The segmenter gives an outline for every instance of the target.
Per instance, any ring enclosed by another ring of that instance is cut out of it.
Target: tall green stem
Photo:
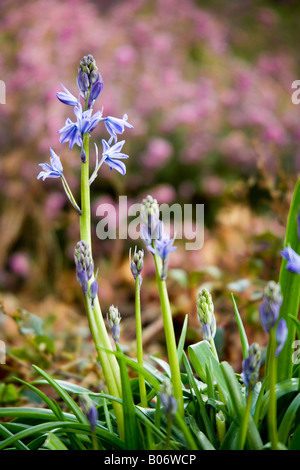
[[[156,271],[156,276],[158,287],[165,333],[167,350],[171,373],[171,377],[173,389],[173,394],[178,406],[178,410],[182,418],[184,415],[183,394],[182,392],[180,371],[177,354],[177,350],[172,315],[166,284],[164,280],[161,280],[161,262],[158,255],[154,254],[155,267]]]
[[[94,308],[91,308],[90,301],[87,295],[85,295],[85,305],[89,323],[93,339],[103,371],[109,393],[117,398],[121,398],[122,394],[121,389],[120,372],[116,357],[112,354],[104,352],[103,348],[110,350],[112,349],[103,318],[98,297],[95,298]],[[92,257],[91,232],[90,190],[89,179],[89,134],[84,134],[83,146],[87,160],[81,164],[81,205],[80,228],[80,238],[87,243],[90,249]],[[123,415],[121,404],[114,403],[114,408],[118,425],[120,437],[123,437],[124,430]],[[94,280],[93,276],[90,283]]]
[[[275,332],[274,328],[270,330],[269,341],[270,352],[269,361],[269,396],[268,419],[268,424],[269,436],[271,444],[273,450],[278,450],[277,422],[277,408],[276,393],[275,389],[277,377],[277,358],[275,357],[276,343]]]
[[[136,329],[136,335],[137,357],[138,363],[143,367],[143,355],[142,332],[141,313],[140,290],[140,284],[139,275],[137,275],[135,282],[135,307]],[[141,374],[139,374],[139,383],[141,404],[144,408],[148,406],[146,389],[144,376]]]

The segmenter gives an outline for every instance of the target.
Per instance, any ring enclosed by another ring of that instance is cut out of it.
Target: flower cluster
[[[124,163],[120,160],[130,158],[121,151],[125,141],[117,142],[118,134],[123,134],[125,128],[134,128],[129,122],[127,114],[123,114],[123,118],[117,118],[112,116],[102,117],[102,111],[97,111],[93,114],[93,105],[103,89],[103,82],[95,61],[91,54],[83,57],[78,71],[77,82],[79,92],[78,97],[74,95],[62,84],[63,91],[57,92],[56,97],[63,103],[74,108],[74,112],[76,120],[72,121],[69,117],[65,122],[65,125],[58,131],[60,143],[68,143],[71,150],[76,145],[82,150],[80,152],[82,163],[86,163],[86,156],[84,146],[84,136],[91,134],[100,122],[104,122],[107,130],[110,136],[108,142],[102,138],[102,143],[103,149],[101,163],[106,163],[112,171],[113,168],[123,175],[126,173],[126,168]],[[44,169],[38,176],[38,178],[43,177],[44,181],[47,177],[55,178],[63,176],[63,169],[59,158],[51,148],[51,166],[45,163],[39,165]],[[110,146],[113,141],[114,145]]]

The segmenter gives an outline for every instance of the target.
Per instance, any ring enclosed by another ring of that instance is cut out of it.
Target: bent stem
[[[180,372],[177,354],[177,350],[174,329],[171,309],[165,280],[161,280],[161,262],[159,256],[154,253],[155,268],[160,300],[166,340],[167,351],[171,373],[171,378],[173,389],[173,394],[178,406],[178,412],[182,418],[184,415],[183,394],[182,392]]]
[[[140,280],[138,274],[135,281],[135,305],[136,327],[136,335],[137,357],[138,363],[143,367],[143,354],[142,333],[141,314],[140,291]],[[143,375],[139,373],[139,385],[140,391],[141,405],[146,408],[148,406],[146,388],[145,383],[145,379]]]
[[[90,300],[86,293],[84,299],[88,319],[92,336],[103,371],[107,386],[110,394],[118,398],[122,398],[120,372],[116,357],[112,354],[107,354],[102,348],[112,350],[111,344],[107,332],[102,314],[98,297],[95,297],[94,308],[91,307]],[[80,238],[87,243],[90,249],[92,257],[91,236],[91,223],[90,200],[89,169],[89,134],[84,134],[83,146],[86,156],[86,162],[82,162],[81,167],[81,205],[80,228]],[[124,432],[123,412],[120,404],[115,403],[114,406],[120,437],[123,438]],[[94,275],[89,283],[94,281]]]

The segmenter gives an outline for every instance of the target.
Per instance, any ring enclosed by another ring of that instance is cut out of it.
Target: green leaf
[[[33,365],[34,369],[47,380],[48,383],[52,386],[74,414],[80,423],[87,423],[87,420],[84,414],[73,399],[70,396],[51,376],[37,366]]]
[[[241,423],[242,419],[245,411],[245,400],[243,396],[241,391],[241,387],[237,380],[236,375],[232,367],[226,362],[222,362],[220,366],[226,382],[228,388],[235,412],[231,417],[235,419],[236,415]],[[263,444],[258,430],[251,415],[250,415],[249,419],[247,437],[247,441],[251,450],[257,450],[262,448]]]
[[[0,384],[5,386],[1,387],[0,394],[0,402],[5,403],[10,403],[14,402],[18,399],[19,395],[19,394],[14,385],[13,384],[9,384],[5,385],[6,384]]]
[[[283,396],[292,392],[296,392],[298,391],[299,383],[299,379],[297,378],[291,378],[276,384],[275,389],[276,397],[277,401]],[[269,391],[267,391],[264,396],[261,403],[261,407],[259,419],[263,420],[267,412],[269,404]]]
[[[178,345],[177,350],[178,359],[179,365],[181,364],[182,356],[184,349],[185,342],[187,330],[188,320],[188,315],[186,315],[185,318],[182,329]]]
[[[243,356],[243,360],[244,359],[248,356],[248,352],[249,346],[247,337],[242,320],[239,313],[233,294],[231,294],[234,310],[239,331]]]
[[[61,422],[57,421],[53,421],[36,425],[29,428],[21,431],[12,436],[8,437],[4,441],[0,442],[0,450],[10,446],[14,445],[16,441],[24,439],[30,437],[34,436],[38,436],[43,433],[55,430],[57,433],[60,429],[63,432],[74,433],[74,435],[85,434],[90,436],[90,425],[76,422],[65,421]],[[113,446],[114,449],[124,449],[124,443],[118,438],[114,435],[103,429],[97,426],[95,429],[95,434],[104,442],[108,444]]]
[[[209,367],[211,363],[211,372],[214,379],[217,383],[223,397],[228,406],[232,411],[232,405],[224,377],[220,368],[220,364],[212,352],[209,345],[206,341],[202,341],[188,347],[188,351],[191,363],[196,372],[200,378],[204,383],[207,383],[207,379],[205,369],[207,363]]]
[[[300,426],[298,426],[294,434],[289,450],[300,450]]]
[[[296,326],[289,316],[297,318],[299,310],[300,296],[300,276],[287,270],[286,268],[287,262],[283,257],[282,259],[279,280],[283,297],[283,300],[280,311],[280,318],[284,318],[286,320],[288,331],[288,336],[284,346],[278,358],[278,365],[277,374],[279,382],[291,378],[293,367],[291,349],[292,351],[292,344],[295,339],[295,332]],[[300,241],[298,235],[297,215],[299,215],[300,201],[300,179],[295,186],[293,197],[290,208],[288,217],[284,247],[290,246],[296,253],[300,254]]]
[[[138,426],[136,417],[135,408],[129,377],[126,364],[123,358],[123,354],[118,356],[118,361],[120,370],[122,389],[123,412],[124,418],[124,423],[125,445],[127,450],[137,450],[138,448],[139,437]],[[117,349],[120,354],[121,352],[120,347],[117,344]]]
[[[67,448],[59,438],[52,432],[49,432],[46,440],[43,446],[50,450],[68,450]]]
[[[298,394],[291,403],[285,413],[278,430],[278,438],[281,443],[286,444],[289,436],[292,432],[292,427],[294,423],[296,416],[296,414],[299,408],[300,404],[300,394]]]
[[[19,328],[20,333],[25,336],[30,335],[43,335],[43,330],[44,322],[42,318],[35,315],[23,309],[17,310],[17,314],[14,318]]]
[[[194,377],[187,357],[185,353],[183,355],[183,363],[187,373],[191,390],[195,390],[194,391],[199,408],[200,414],[203,420],[206,433],[210,441],[216,446],[216,438],[213,426],[210,420],[200,391],[198,388]]]

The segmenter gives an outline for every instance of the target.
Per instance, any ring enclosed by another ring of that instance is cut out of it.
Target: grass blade
[[[233,293],[231,293],[231,296],[233,304],[235,314],[238,327],[239,331],[240,338],[242,350],[243,358],[244,359],[249,356],[248,355],[248,351],[249,347],[248,340],[244,327],[243,323],[238,310],[234,297]]]

